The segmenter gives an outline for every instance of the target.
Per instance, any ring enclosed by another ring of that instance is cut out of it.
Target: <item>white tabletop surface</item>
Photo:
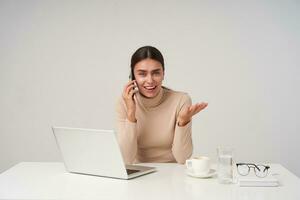
[[[280,182],[280,187],[240,187],[236,184],[219,184],[216,177],[205,179],[195,178],[187,176],[185,172],[186,169],[184,165],[173,163],[148,163],[143,165],[153,166],[157,167],[157,172],[146,175],[130,180],[123,180],[84,175],[74,174],[66,172],[63,163],[35,162],[22,162],[0,174],[0,199],[119,199],[117,200],[136,199],[170,199],[174,200],[179,199],[184,200],[191,199],[206,200],[215,199],[219,200],[223,199],[238,200],[261,200],[266,199],[275,200],[279,199],[300,200],[300,179],[282,166],[278,164],[271,164],[272,173],[275,173]]]

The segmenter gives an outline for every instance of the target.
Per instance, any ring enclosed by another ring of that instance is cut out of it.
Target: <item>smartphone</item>
[[[135,77],[132,70],[131,71],[129,77],[130,80],[135,80]]]
[[[134,94],[135,93],[139,92],[139,90],[137,86],[136,82],[134,82],[134,92],[135,90]],[[129,76],[130,81],[131,80],[135,80],[135,78],[132,73],[132,71]]]

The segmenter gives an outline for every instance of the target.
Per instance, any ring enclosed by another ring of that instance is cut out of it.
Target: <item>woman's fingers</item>
[[[190,106],[188,110],[188,112],[190,115],[194,115],[201,111],[202,110],[206,107],[207,107],[208,104],[203,102],[201,103],[197,103],[195,104]]]
[[[128,98],[129,97],[131,96],[131,98],[134,92],[134,90],[135,84],[134,86],[134,81],[130,81],[124,86],[123,95],[123,96]]]
[[[201,103],[197,103],[197,105],[196,103],[197,107],[195,111],[195,114],[199,112],[205,108],[206,108],[208,104],[203,102]]]
[[[131,80],[133,81],[129,81],[124,87],[124,90],[126,90],[126,88],[132,84],[134,84],[135,80]]]
[[[127,83],[126,84],[124,87],[123,92],[125,92],[128,88],[129,86],[134,85],[134,80],[132,81],[130,81]]]
[[[133,87],[134,89],[134,85],[131,85],[127,87],[126,92],[127,95],[130,95],[131,92],[134,91]]]
[[[197,107],[202,109],[206,107],[208,104],[203,102],[201,103],[197,103]]]
[[[136,90],[135,89],[131,89],[129,92],[129,97],[132,98],[133,98],[133,96],[136,92]]]

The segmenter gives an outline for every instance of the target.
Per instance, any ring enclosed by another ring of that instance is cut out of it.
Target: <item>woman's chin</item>
[[[158,94],[158,92],[152,92],[144,91],[140,93],[142,94],[142,95],[147,98],[153,98],[157,96]]]

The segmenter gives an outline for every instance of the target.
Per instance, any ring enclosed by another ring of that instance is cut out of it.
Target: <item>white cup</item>
[[[194,174],[199,175],[205,175],[209,173],[211,166],[211,162],[209,158],[205,156],[201,156],[197,157],[194,157],[190,159],[186,160],[186,166],[189,171]]]

